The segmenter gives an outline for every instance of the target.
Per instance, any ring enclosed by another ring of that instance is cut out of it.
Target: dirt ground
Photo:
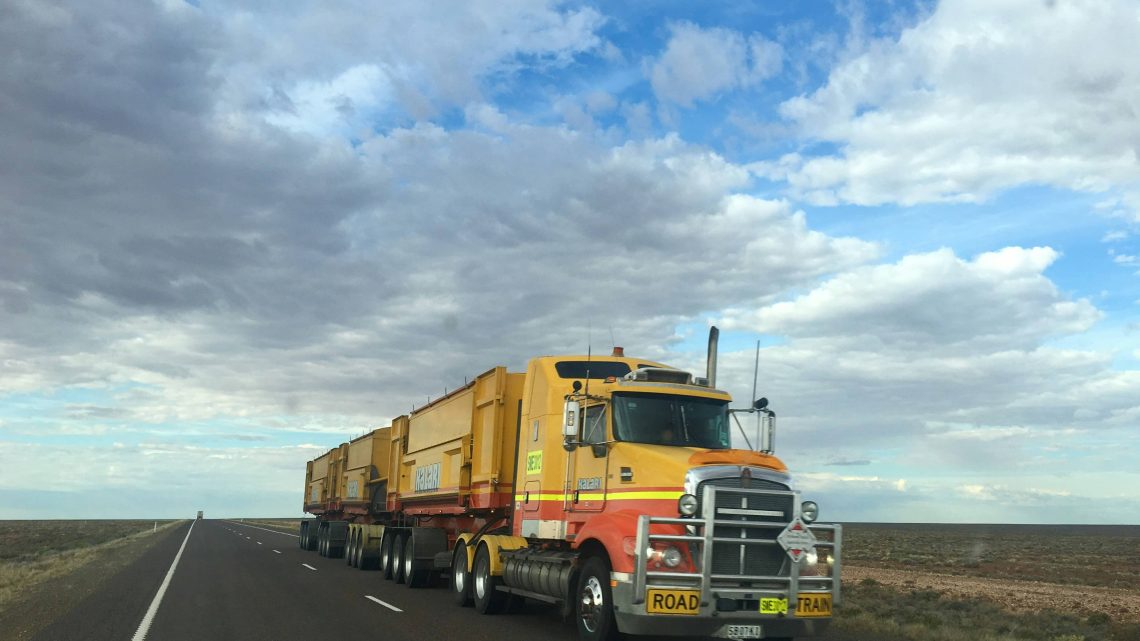
[[[845,564],[842,570],[844,582],[857,583],[865,579],[872,579],[892,588],[936,591],[950,597],[963,598],[984,598],[998,603],[1011,612],[1032,612],[1049,609],[1085,615],[1100,612],[1110,615],[1115,621],[1140,622],[1140,592],[1129,589],[1059,584],[1035,581],[973,577],[934,573],[928,570],[913,570],[874,568]]]

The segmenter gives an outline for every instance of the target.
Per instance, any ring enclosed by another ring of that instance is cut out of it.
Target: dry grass
[[[175,525],[178,521],[96,521],[0,521],[0,611],[19,597],[47,580],[76,571],[89,563],[107,550],[132,544],[138,540],[152,535],[156,524],[159,533]]]

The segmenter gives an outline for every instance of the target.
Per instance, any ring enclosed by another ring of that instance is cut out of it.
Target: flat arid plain
[[[877,524],[855,523],[844,525],[844,601],[826,638],[843,641],[868,640],[952,641],[957,640],[1140,641],[1140,526]],[[186,521],[136,520],[128,521],[0,521],[0,640],[54,639],[70,626],[67,622],[122,587],[123,578],[145,566],[161,580],[174,553],[186,530]],[[348,572],[343,563],[296,550],[296,519],[237,519],[201,522],[202,535],[213,530],[235,535],[250,557],[273,552],[275,561],[296,553],[321,572]],[[572,629],[543,606],[526,607],[522,616],[501,618],[496,625],[521,626],[520,635],[550,625],[551,638],[572,636]],[[444,597],[402,590],[395,593],[404,600]],[[441,608],[436,616],[472,616],[470,610]],[[104,639],[99,629],[88,629],[81,638]]]

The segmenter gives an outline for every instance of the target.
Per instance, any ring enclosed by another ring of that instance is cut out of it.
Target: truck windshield
[[[718,449],[726,449],[730,447],[727,401],[694,397],[636,393],[613,395],[615,438],[621,441]]]

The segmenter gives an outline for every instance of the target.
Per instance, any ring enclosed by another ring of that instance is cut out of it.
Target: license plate
[[[655,614],[698,615],[700,606],[700,592],[692,590],[649,589],[647,594],[646,613]]]
[[[821,617],[828,617],[832,615],[832,594],[822,594],[800,593],[797,600],[795,616],[800,618]]]
[[[759,611],[761,614],[776,615],[786,615],[788,611],[788,600],[785,598],[761,598],[759,604]]]
[[[762,637],[762,629],[760,625],[724,625],[716,636],[723,638],[734,639],[758,639]]]

